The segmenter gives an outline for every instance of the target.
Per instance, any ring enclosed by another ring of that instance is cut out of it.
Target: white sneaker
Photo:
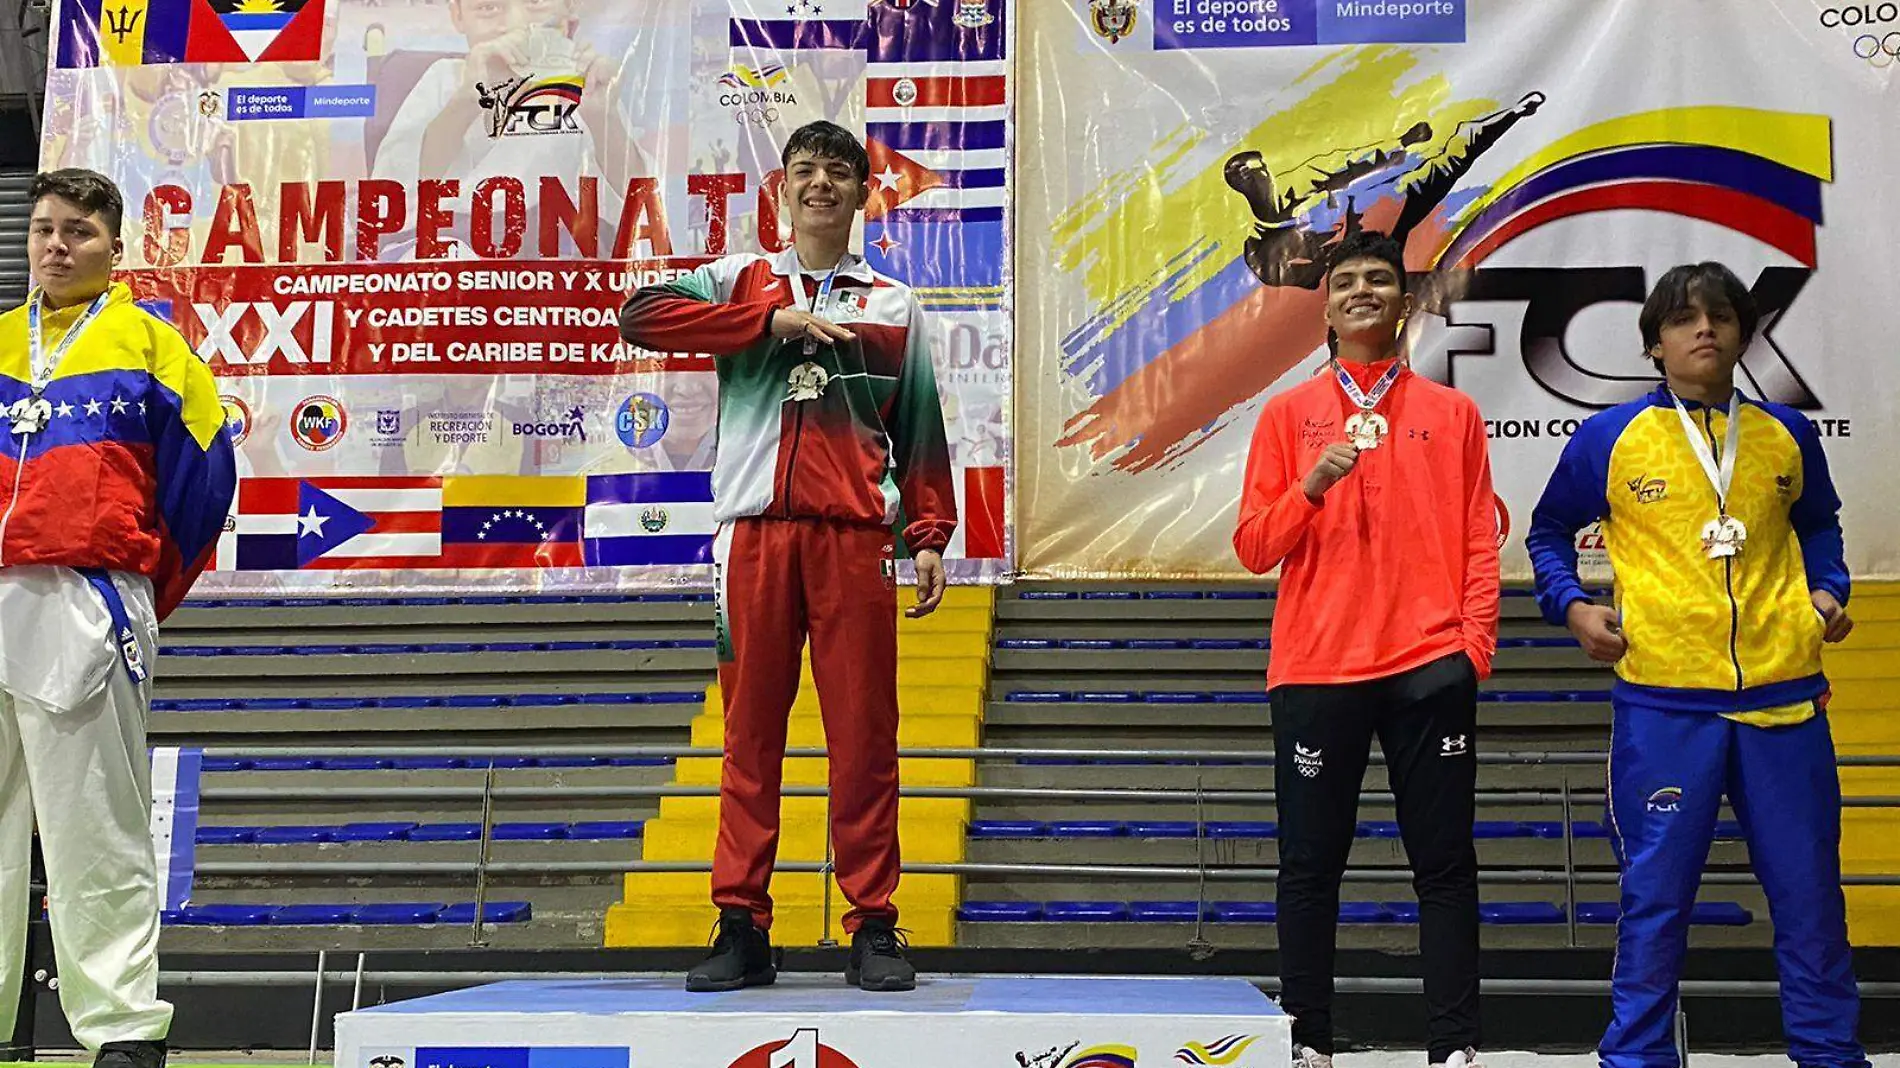
[[[1430,1068],[1482,1068],[1476,1049],[1468,1048],[1462,1051],[1455,1052],[1449,1056],[1446,1062],[1434,1064]]]
[[[1310,1047],[1302,1046],[1295,1046],[1293,1062],[1294,1068],[1332,1068],[1333,1062],[1333,1056],[1320,1053]]]

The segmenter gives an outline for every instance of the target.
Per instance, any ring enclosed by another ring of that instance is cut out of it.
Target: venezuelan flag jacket
[[[1710,560],[1701,545],[1702,528],[1719,514],[1716,494],[1690,445],[1668,389],[1661,387],[1646,397],[1599,413],[1584,422],[1567,446],[1535,511],[1527,538],[1541,610],[1548,621],[1562,626],[1571,603],[1587,599],[1577,576],[1576,532],[1599,518],[1615,576],[1614,597],[1629,651],[1616,665],[1617,689],[1651,707],[1732,715],[1814,700],[1827,692],[1820,651],[1824,624],[1810,600],[1811,590],[1826,590],[1845,606],[1850,590],[1836,495],[1818,434],[1805,418],[1791,408],[1742,397],[1738,410],[1741,425],[1728,511],[1747,527],[1746,547],[1736,556]],[[1694,423],[1719,460],[1727,429],[1727,409],[1685,402]]]
[[[104,307],[66,354],[43,395],[54,411],[48,427],[24,439],[0,421],[0,568],[50,565],[139,575],[151,581],[158,619],[174,609],[207,564],[228,513],[235,488],[234,459],[212,373],[174,328],[136,306],[124,284],[113,284]],[[0,316],[0,410],[30,395],[32,374],[26,306]],[[85,311],[85,306],[45,312],[42,323],[45,346],[53,349]]]
[[[889,527],[903,520],[901,534],[910,552],[944,549],[956,528],[956,510],[951,463],[921,308],[909,287],[875,273],[861,258],[846,255],[820,314],[855,334],[855,341],[805,352],[802,342],[774,339],[769,330],[775,311],[787,307],[814,308],[821,291],[820,280],[803,271],[792,248],[773,258],[746,253],[719,259],[670,282],[637,290],[620,311],[621,334],[630,342],[660,351],[712,353],[717,359],[719,417],[713,480],[715,518],[722,523],[744,516],[818,518]]]

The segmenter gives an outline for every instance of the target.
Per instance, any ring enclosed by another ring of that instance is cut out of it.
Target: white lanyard
[[[1698,428],[1679,398],[1671,392],[1672,401],[1694,452],[1716,494],[1720,515],[1727,517],[1726,501],[1735,471],[1739,440],[1739,390],[1731,391],[1723,453],[1718,464],[1704,435]]]
[[[35,398],[44,393],[60,363],[79,337],[106,305],[110,291],[99,294],[83,314],[66,333],[50,357],[45,353],[41,320],[43,297],[36,293],[29,304],[28,314],[31,369],[31,388]]]

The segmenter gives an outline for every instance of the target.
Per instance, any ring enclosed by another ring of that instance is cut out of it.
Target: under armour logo
[[[1468,751],[1467,736],[1462,734],[1455,736],[1446,736],[1441,739],[1441,750],[1439,756],[1448,757],[1463,755]]]

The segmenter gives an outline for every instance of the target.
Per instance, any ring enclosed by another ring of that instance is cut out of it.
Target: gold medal
[[[1702,532],[1702,545],[1705,553],[1711,560],[1734,557],[1744,550],[1747,538],[1747,530],[1742,521],[1733,516],[1723,515],[1705,525]]]
[[[1389,432],[1389,424],[1385,417],[1377,412],[1365,411],[1349,417],[1345,424],[1345,432],[1350,443],[1360,451],[1377,449]]]

